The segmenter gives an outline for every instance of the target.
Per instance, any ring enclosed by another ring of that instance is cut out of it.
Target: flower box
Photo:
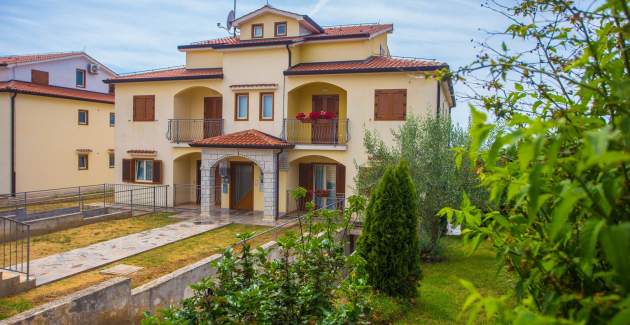
[[[317,197],[328,197],[329,193],[329,191],[327,190],[318,190],[314,192]]]

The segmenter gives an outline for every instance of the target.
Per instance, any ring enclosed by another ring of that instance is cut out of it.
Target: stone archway
[[[241,157],[253,162],[259,167],[263,174],[264,215],[263,219],[269,221],[274,221],[277,213],[277,188],[276,184],[277,164],[277,149],[247,149],[225,148],[203,148],[202,153],[201,178],[201,218],[203,222],[225,222],[220,214],[216,216],[211,216],[211,208],[215,199],[215,192],[211,190],[211,186],[215,181],[215,169],[218,168],[218,163],[226,158],[233,157]]]

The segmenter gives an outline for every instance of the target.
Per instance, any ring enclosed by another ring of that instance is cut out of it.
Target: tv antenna
[[[234,0],[233,3],[233,9],[229,12],[227,17],[226,20],[226,24],[224,27],[221,23],[217,23],[217,27],[225,30],[232,33],[235,38],[236,34],[236,29],[232,24],[235,19],[236,7],[236,0]]]

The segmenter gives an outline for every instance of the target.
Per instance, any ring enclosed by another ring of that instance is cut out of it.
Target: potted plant
[[[328,197],[329,193],[329,191],[327,190],[316,190],[315,193],[316,196],[319,197]]]

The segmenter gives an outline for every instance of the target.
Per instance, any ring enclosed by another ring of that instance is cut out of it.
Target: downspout
[[[15,160],[16,153],[15,146],[16,141],[15,122],[15,116],[16,118],[15,105],[17,92],[13,92],[10,103],[11,109],[10,107],[11,113],[10,131],[11,135],[10,138],[11,146],[10,144],[11,151],[10,155],[11,163],[10,161],[11,193],[14,197],[16,193],[16,183]]]
[[[437,92],[436,109],[436,117],[439,117],[440,115],[440,103],[441,91],[440,82],[441,81],[437,80]]]
[[[287,76],[283,73],[283,85],[282,87],[283,95],[282,112],[283,130],[282,129],[283,139],[285,135],[286,137],[285,130],[285,122],[286,114],[285,116],[286,102],[286,80]],[[290,49],[289,44],[286,44],[286,48],[288,53],[288,65],[287,70],[291,68],[292,64],[292,54]]]
[[[279,217],[279,178],[280,154],[282,154],[284,150],[285,149],[280,149],[280,150],[276,155],[276,164],[275,169],[276,167],[275,180],[275,219],[276,221]]]

